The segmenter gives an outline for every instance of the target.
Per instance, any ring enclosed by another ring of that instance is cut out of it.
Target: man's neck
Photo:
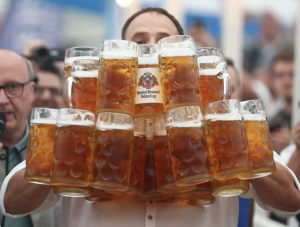
[[[10,148],[14,146],[22,139],[25,134],[26,130],[26,123],[23,128],[23,129],[19,130],[21,129],[12,132],[8,131],[3,131],[5,132],[1,134],[0,138],[0,142],[2,142],[4,146]]]
[[[291,115],[292,111],[292,100],[290,99],[286,99],[286,106],[285,104],[284,112],[290,115]]]

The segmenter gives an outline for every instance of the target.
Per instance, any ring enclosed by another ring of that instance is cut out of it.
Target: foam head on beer
[[[63,108],[58,111],[57,123],[56,121],[56,123],[58,127],[63,126],[73,125],[82,126],[88,126],[90,127],[95,125],[95,114],[89,111],[85,110],[75,109],[67,108]]]
[[[102,112],[104,113],[99,113],[96,124],[96,128],[99,130],[103,131],[110,130],[124,130],[133,131],[134,129],[135,124],[134,119],[133,117],[127,114],[118,113],[108,112]]]
[[[111,59],[118,59],[137,58],[138,56],[139,48],[137,43],[129,41],[121,40],[106,40],[102,42],[101,47],[100,57],[102,58]]]
[[[187,106],[183,107],[180,107],[172,109],[167,111],[166,116],[166,124],[167,128],[180,127],[198,127],[202,126],[203,122],[203,116],[202,114],[199,106]]]

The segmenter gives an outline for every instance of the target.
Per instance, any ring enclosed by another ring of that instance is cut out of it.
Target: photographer
[[[56,65],[58,62],[63,61],[63,50],[58,50],[48,49],[43,41],[38,40],[34,40],[29,42],[24,51],[24,55],[31,61],[34,66],[38,80],[35,90],[34,100],[33,107],[43,107],[54,108],[58,109],[64,107],[63,100],[63,94],[62,90],[63,84],[62,74],[60,70]]]

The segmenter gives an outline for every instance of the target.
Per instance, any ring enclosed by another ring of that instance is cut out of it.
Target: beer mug
[[[273,155],[273,150],[271,145],[269,128],[265,111],[265,108],[262,100],[249,100],[247,101],[241,102],[241,107],[244,118],[245,127],[248,144],[249,154],[250,159],[253,169],[252,173],[250,175],[243,178],[254,178],[263,177],[271,174],[276,171],[276,166],[274,162]]]
[[[127,191],[129,184],[129,179],[131,166],[133,143],[133,138],[134,122],[133,117],[127,114],[104,112],[98,115],[96,124],[95,147],[95,159],[94,157],[92,176],[90,186],[94,188],[110,191]]]
[[[247,174],[252,171],[252,169],[248,154],[248,150],[247,141],[243,119],[240,108],[240,104],[238,100],[232,99],[211,103],[206,105],[205,112],[206,131],[208,148],[212,157],[212,161],[214,168],[214,179],[223,179],[237,178]]]
[[[93,143],[95,119],[94,113],[88,111],[76,109],[64,108],[59,110],[56,125],[57,130],[56,133],[56,141],[54,149],[50,183],[55,186],[59,186],[59,190],[56,190],[57,194],[64,196],[73,196],[80,197],[89,195],[88,187],[90,180],[91,165],[93,156]]]
[[[211,168],[211,161],[207,150],[205,144],[206,137],[204,131],[204,120],[199,106],[189,106],[187,107],[180,107],[169,110],[166,113],[167,127],[169,139],[169,146],[174,174],[176,184],[182,186],[196,185],[202,183],[212,180],[213,176],[213,172]]]
[[[145,166],[146,150],[146,139],[145,130],[146,124],[145,119],[139,118],[135,118],[134,136],[133,141],[133,145],[132,158],[130,176],[128,192],[127,190],[126,193],[132,195],[137,195],[142,193],[143,192],[144,180],[144,170]]]
[[[27,153],[26,163],[25,180],[33,183],[42,184],[50,184],[50,172],[52,163],[53,155],[53,149],[55,140],[57,109],[43,108],[34,108],[31,115],[31,119],[30,124],[31,124],[29,136],[28,140]]]
[[[163,116],[154,118],[154,136],[153,140],[154,150],[154,157],[156,172],[156,176],[157,190],[160,192],[167,193],[169,192],[174,193],[185,192],[193,190],[196,186],[180,186],[176,185],[173,171],[171,158],[169,150],[168,139],[166,128],[166,124],[165,117]]]
[[[195,44],[193,38],[189,36],[183,35],[178,35],[174,36],[171,36],[161,39],[158,43],[159,60],[160,66],[162,91],[163,95],[163,99],[165,111],[174,108],[181,106],[191,106],[200,104],[200,98],[198,80],[198,71],[195,48]]]
[[[99,73],[97,87],[97,92],[96,113],[105,112],[119,112],[127,114],[134,115],[135,111],[136,82],[137,70],[138,45],[134,42],[122,40],[107,40],[103,42],[102,41],[100,57]]]
[[[212,194],[217,197],[225,197],[238,196],[247,192],[250,190],[250,186],[248,181],[247,180],[243,180],[236,178],[232,178],[234,179],[220,180],[214,180],[213,183],[213,192]]]
[[[227,99],[229,99],[231,94],[231,80],[229,75],[227,72],[227,66],[226,61],[221,50],[216,48],[208,47],[203,48],[196,49],[197,55],[197,61],[199,69],[199,82],[201,98],[201,109],[204,114],[204,109],[207,104],[210,103]]]
[[[163,200],[171,198],[174,195],[170,193],[162,193],[157,190],[156,172],[154,156],[153,132],[153,118],[148,118],[150,119],[146,119],[146,156],[144,174],[144,185],[143,192],[142,194],[138,196],[138,200],[142,201],[149,200]]]
[[[215,199],[215,198],[213,195],[212,183],[211,181],[196,185],[196,188],[193,190],[188,192],[175,194],[176,199],[179,200],[187,201],[188,200],[195,201],[199,202],[197,203],[203,205],[208,205],[214,203]]]
[[[159,68],[158,56],[157,49],[157,45],[149,44],[139,44],[140,51],[138,59],[137,82],[137,91],[135,101],[135,117],[154,117],[160,115],[164,115],[164,110],[162,96],[161,84]]]
[[[83,59],[81,60],[75,60],[72,65],[72,71],[71,76],[66,79],[65,83],[67,83],[67,93],[66,93],[68,100],[68,107],[73,108],[87,110],[95,113],[96,103],[97,83],[99,60]]]
[[[86,200],[94,202],[103,202],[115,200],[120,199],[124,196],[122,195],[112,194],[100,189],[90,188],[89,187],[90,195],[91,196],[85,197]]]
[[[65,55],[64,75],[64,81],[65,81],[71,76],[72,68],[72,63],[76,60],[88,59],[93,60],[99,61],[100,49],[95,47],[87,47],[83,46],[81,47],[73,47],[66,50]],[[64,98],[65,106],[70,108],[69,103],[68,96],[65,94],[68,94],[68,90],[67,83],[65,83],[64,86]]]

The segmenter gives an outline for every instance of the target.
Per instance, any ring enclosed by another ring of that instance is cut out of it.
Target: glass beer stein
[[[164,110],[162,96],[161,84],[159,68],[157,48],[157,45],[149,44],[139,44],[140,51],[138,59],[137,82],[137,90],[135,102],[135,117],[154,117],[160,115],[164,115]]]
[[[92,177],[90,185],[91,187],[108,191],[126,191],[129,186],[129,181],[131,165],[133,144],[133,138],[134,122],[133,117],[127,114],[104,112],[98,115],[96,126],[95,145],[95,156],[93,164]]]
[[[214,178],[223,180],[227,179],[236,178],[247,174],[252,171],[252,169],[248,154],[248,150],[247,141],[243,119],[240,108],[240,104],[238,100],[232,99],[225,100],[208,104],[205,109],[205,118],[207,141],[207,145],[211,155],[214,168]]]
[[[226,61],[221,50],[216,48],[208,47],[203,48],[196,49],[197,55],[197,62],[199,69],[199,82],[201,98],[201,109],[204,114],[204,107],[209,103],[220,101],[224,99],[229,99],[231,94],[231,80],[229,75],[227,72],[227,66]]]
[[[50,184],[50,172],[52,163],[53,155],[53,151],[55,140],[56,125],[57,109],[43,108],[34,108],[31,115],[31,119],[30,124],[31,124],[29,136],[28,141],[26,163],[25,180],[33,183],[42,184]]]
[[[167,127],[169,139],[169,148],[171,156],[175,180],[177,185],[184,186],[196,185],[202,183],[212,180],[213,176],[213,172],[211,168],[211,162],[205,142],[206,138],[204,131],[204,120],[199,106],[189,106],[187,107],[180,107],[169,110],[166,113]]]
[[[169,140],[166,129],[166,123],[165,118],[166,117],[163,116],[154,118],[154,136],[153,140],[154,152],[154,157],[156,172],[156,177],[157,189],[159,192],[168,193],[166,192],[172,193],[176,193],[185,192],[193,190],[196,186],[180,186],[176,185],[172,165],[171,156],[169,151],[169,147],[168,140]]]
[[[89,189],[91,165],[93,156],[93,143],[95,119],[94,113],[88,111],[76,109],[64,108],[59,110],[56,125],[57,130],[56,133],[56,142],[54,147],[52,168],[51,172],[50,185],[58,186],[55,191],[58,195],[66,196],[83,197],[89,195]]]
[[[95,47],[87,47],[83,46],[81,47],[73,47],[66,50],[65,55],[64,77],[64,81],[65,81],[71,76],[72,70],[72,65],[75,60],[78,60],[87,59],[99,61],[100,49]],[[66,107],[70,107],[69,104],[68,96],[66,94],[68,94],[68,83],[64,83],[64,95],[65,93],[64,99],[65,105]]]
[[[174,36],[170,36],[162,39],[158,42],[159,59],[161,76],[161,82],[163,98],[164,105],[165,111],[176,107],[183,106],[191,106],[200,104],[200,98],[198,80],[198,71],[194,40],[192,37],[184,35],[178,35]]]
[[[248,144],[250,160],[253,168],[252,172],[250,175],[243,178],[249,179],[254,178],[263,177],[272,174],[276,170],[276,166],[274,162],[273,155],[273,150],[271,145],[269,128],[265,111],[264,105],[262,100],[249,100],[247,101],[241,102],[241,107],[244,118],[245,127]]]
[[[83,59],[81,60],[77,60],[73,62],[72,67],[72,72],[70,77],[64,82],[67,83],[67,93],[66,93],[68,100],[68,107],[73,108],[87,110],[95,113],[96,103],[97,82],[99,61],[97,60]]]
[[[138,52],[138,44],[130,41],[120,40],[107,40],[102,42],[100,57],[99,73],[97,87],[97,92],[96,113],[105,112],[116,112],[134,115],[135,111],[136,84]]]

